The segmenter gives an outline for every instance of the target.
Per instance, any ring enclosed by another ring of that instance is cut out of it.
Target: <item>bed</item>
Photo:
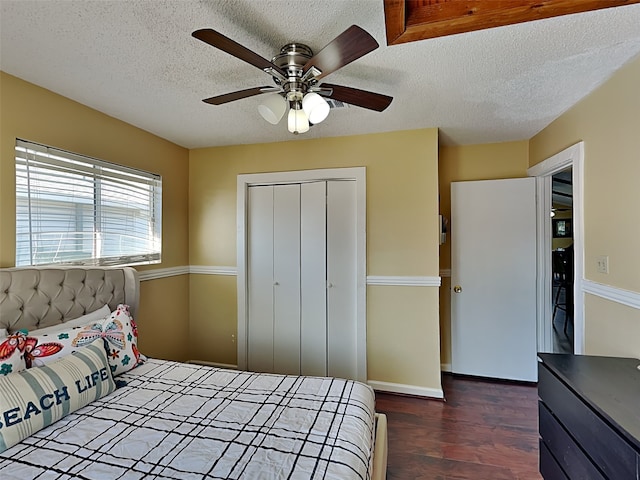
[[[107,304],[112,319],[131,319],[130,339],[138,336],[134,321],[139,304],[139,280],[134,268],[58,267],[48,268],[0,269],[0,337],[42,339],[23,351],[30,368],[0,377],[10,388],[0,386],[0,407],[0,444],[17,429],[21,439],[0,453],[0,478],[152,479],[240,478],[257,479],[287,478],[298,479],[386,479],[386,418],[374,410],[375,398],[371,387],[358,382],[334,378],[262,374],[147,358],[135,348],[126,355],[127,365],[109,347],[108,328],[98,341],[88,328],[79,326],[80,319],[103,312]],[[34,400],[14,409],[9,401],[18,382],[35,382],[41,373],[50,381],[54,372],[72,375],[69,389],[38,390]],[[59,333],[68,328],[87,344],[81,348],[74,344],[73,354],[53,350],[52,362],[41,365],[50,338],[69,337]],[[78,407],[34,432],[18,430],[33,421],[47,418],[57,408],[66,407],[68,391],[79,397],[89,396]],[[91,367],[82,374],[78,365]]]

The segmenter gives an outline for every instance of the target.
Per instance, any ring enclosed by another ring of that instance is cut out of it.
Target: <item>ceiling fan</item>
[[[273,78],[276,86],[266,86],[256,87],[207,98],[202,101],[210,104],[219,105],[249,97],[271,92],[257,108],[264,119],[273,124],[278,124],[288,107],[288,130],[293,134],[303,133],[309,130],[309,126],[320,123],[327,117],[330,107],[325,98],[381,112],[389,106],[393,98],[386,95],[344,86],[318,82],[324,77],[376,49],[379,45],[373,37],[359,26],[353,25],[339,35],[316,54],[306,45],[298,43],[290,43],[282,47],[279,54],[269,61],[240,44],[212,29],[201,29],[193,32],[192,36],[262,70]]]

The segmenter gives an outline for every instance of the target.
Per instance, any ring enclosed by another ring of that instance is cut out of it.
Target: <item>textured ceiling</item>
[[[62,0],[56,1],[0,0],[0,69],[189,148],[359,134],[439,126],[442,144],[474,144],[528,139],[611,76],[613,72],[640,52],[640,4],[631,5],[387,47],[385,39],[383,0],[164,0]],[[190,36],[193,30],[212,27],[269,60],[285,43],[302,42],[317,51],[354,23],[371,33],[381,45],[378,49],[327,77],[325,81],[391,95],[395,101],[382,113],[356,107],[332,110],[328,119],[297,138],[288,132],[284,121],[274,127],[257,114],[258,96],[219,106],[206,105],[201,99],[246,88],[272,84],[269,75]]]

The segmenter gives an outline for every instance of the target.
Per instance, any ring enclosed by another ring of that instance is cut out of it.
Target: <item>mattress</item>
[[[355,381],[333,378],[260,374],[152,359],[118,378],[127,383],[111,394],[65,417],[0,454],[0,478],[5,479],[172,479],[334,479],[339,480],[371,478],[375,420],[373,390],[368,386]]]

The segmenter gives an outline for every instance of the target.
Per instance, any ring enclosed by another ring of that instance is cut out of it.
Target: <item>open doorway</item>
[[[573,309],[571,316],[571,336],[573,340],[573,353],[581,355],[584,351],[584,292],[583,288],[584,256],[584,205],[583,201],[584,183],[584,142],[579,142],[529,168],[528,175],[536,178],[537,198],[537,314],[537,344],[539,352],[554,352],[554,334],[559,328],[553,328],[557,322],[562,332],[564,328],[564,321],[560,322],[558,318],[552,322],[554,302],[552,256],[553,227],[571,229],[573,252],[572,258],[573,262],[573,288],[568,291],[573,297]],[[553,177],[565,171],[572,172],[568,176],[571,180],[572,220],[559,226],[550,215],[553,207],[552,201]]]
[[[552,175],[551,196],[551,210],[550,215],[552,219],[551,238],[552,274],[552,313],[553,353],[574,353],[574,328],[573,323],[574,301],[573,295],[574,279],[573,211],[573,193],[572,166],[568,168]]]

